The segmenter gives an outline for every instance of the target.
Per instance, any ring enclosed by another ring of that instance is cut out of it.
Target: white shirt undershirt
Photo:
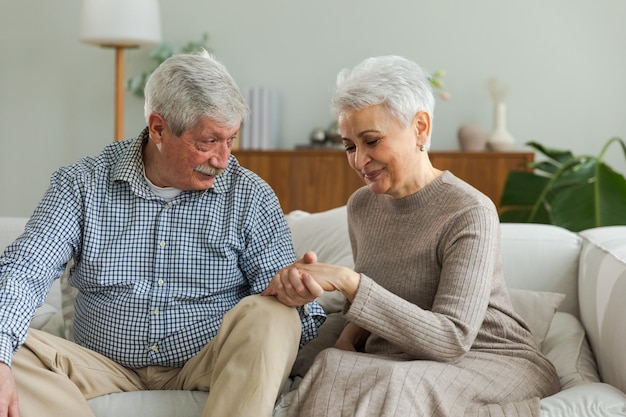
[[[150,189],[159,197],[163,199],[168,202],[172,200],[183,192],[182,190],[172,187],[159,187],[152,183],[146,175],[144,170],[144,176],[148,184]]]

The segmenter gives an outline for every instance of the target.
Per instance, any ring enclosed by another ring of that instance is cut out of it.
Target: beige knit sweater
[[[346,308],[345,318],[372,333],[365,346],[365,354],[330,349],[319,355],[300,387],[290,415],[295,416],[494,416],[539,416],[539,398],[555,393],[560,388],[554,366],[537,350],[526,324],[513,310],[505,286],[500,259],[499,220],[493,203],[484,195],[446,171],[437,179],[416,193],[401,199],[373,194],[365,187],[355,193],[348,203],[348,222],[356,272],[361,273],[361,281],[354,302]]]

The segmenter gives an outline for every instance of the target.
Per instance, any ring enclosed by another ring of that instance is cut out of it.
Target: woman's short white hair
[[[144,110],[146,122],[152,113],[157,113],[165,119],[171,131],[175,136],[179,136],[185,131],[195,125],[202,116],[207,117],[224,126],[233,126],[244,121],[249,116],[249,109],[237,85],[225,67],[210,54],[205,49],[198,53],[174,55],[163,62],[150,76],[145,87],[145,99]]]
[[[337,119],[345,111],[357,111],[373,105],[383,105],[405,128],[412,121],[416,113],[423,111],[429,113],[432,121],[435,100],[429,79],[430,75],[416,63],[403,57],[397,56],[382,56],[367,58],[351,70],[346,68],[337,75],[336,90],[331,102],[331,109]]]

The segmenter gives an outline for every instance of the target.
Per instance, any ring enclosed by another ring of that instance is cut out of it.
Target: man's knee
[[[258,294],[254,294],[244,298],[239,302],[235,308],[241,308],[256,311],[262,313],[274,315],[275,314],[284,315],[292,319],[298,318],[298,313],[296,309],[285,305],[280,302],[273,296],[263,296]]]
[[[273,328],[285,334],[292,328],[299,338],[301,331],[301,324],[297,308],[289,307],[281,303],[273,296],[263,296],[256,294],[244,298],[231,310],[239,320],[251,320],[255,322],[255,326],[266,331],[271,331]]]

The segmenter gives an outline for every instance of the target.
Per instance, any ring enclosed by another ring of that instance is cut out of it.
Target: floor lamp
[[[114,137],[116,141],[123,140],[124,122],[124,53],[126,48],[131,48],[159,43],[161,39],[160,12],[157,0],[83,0],[81,13],[80,40],[87,43],[115,49],[115,122]]]

